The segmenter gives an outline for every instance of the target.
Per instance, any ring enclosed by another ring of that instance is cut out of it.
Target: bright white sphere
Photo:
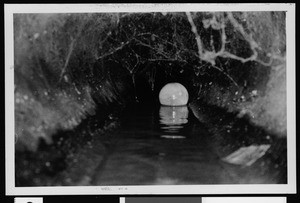
[[[179,106],[186,105],[188,101],[189,97],[187,89],[182,85],[179,83],[168,83],[162,88],[159,94],[159,100],[162,105],[171,106]]]

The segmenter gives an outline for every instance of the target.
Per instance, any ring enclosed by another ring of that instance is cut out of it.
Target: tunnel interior
[[[272,174],[266,178],[253,176],[259,169],[248,169],[238,183],[286,182],[286,150],[285,79],[285,12],[230,12],[162,13],[153,13],[101,13],[79,14],[14,14],[15,107],[16,123],[16,172],[18,185],[69,184],[99,184],[94,179],[105,184],[107,180],[98,174],[88,175],[79,180],[75,180],[79,171],[91,172],[83,166],[73,166],[74,156],[83,157],[92,155],[82,155],[84,146],[100,147],[100,155],[92,160],[100,163],[108,147],[116,143],[125,142],[118,147],[125,148],[136,143],[130,143],[131,136],[127,139],[105,136],[113,133],[115,129],[123,129],[121,119],[129,126],[137,128],[141,112],[148,114],[149,109],[156,108],[155,121],[147,120],[149,124],[142,132],[147,135],[147,127],[160,123],[159,117],[174,113],[183,116],[179,122],[193,134],[205,134],[207,129],[213,137],[193,138],[204,150],[208,146],[212,148],[218,156],[246,147],[253,151],[255,147],[262,151],[270,149],[265,162]],[[187,107],[163,111],[160,106],[158,94],[164,85],[175,82],[180,83],[189,91],[189,101]],[[169,153],[177,153],[167,143],[165,149],[157,147],[158,143],[153,147],[162,157]],[[170,181],[158,178],[158,184],[181,184],[173,176]],[[163,135],[165,138],[184,138],[183,135]],[[188,114],[190,119],[199,124],[184,124]],[[163,126],[163,132],[168,130],[182,132],[177,129]],[[90,171],[103,169],[101,163],[97,168],[90,167]],[[181,173],[168,166],[169,173]],[[218,177],[213,181],[230,181]],[[151,154],[153,149],[147,152],[138,148],[142,153]],[[67,174],[71,174],[73,180],[68,182]],[[81,160],[88,165],[91,159]],[[140,184],[138,177],[134,177],[135,183]],[[187,176],[186,183],[194,183]],[[141,163],[141,171],[146,170]],[[174,145],[179,148],[185,145]],[[111,158],[112,166],[115,159]]]

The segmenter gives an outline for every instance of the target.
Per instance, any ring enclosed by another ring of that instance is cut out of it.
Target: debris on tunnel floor
[[[270,147],[270,145],[264,145],[256,146],[252,145],[247,147],[242,147],[238,149],[238,150],[227,156],[222,159],[224,161],[229,163],[247,166],[251,166],[257,159],[261,158]]]

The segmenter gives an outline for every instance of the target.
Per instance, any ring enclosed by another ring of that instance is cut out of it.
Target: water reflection
[[[160,109],[159,113],[160,117],[160,122],[161,126],[160,127],[164,134],[160,136],[163,138],[176,139],[184,138],[186,137],[180,134],[180,130],[185,126],[183,125],[188,123],[188,116],[189,112],[187,106],[161,106]]]

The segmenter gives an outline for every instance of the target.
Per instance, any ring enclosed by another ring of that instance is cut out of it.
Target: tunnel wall
[[[236,86],[231,81],[229,85],[220,81],[222,77],[212,78],[202,86],[202,91],[200,98],[206,102],[226,109],[230,112],[237,112],[239,117],[247,117],[249,121],[256,125],[264,128],[268,131],[278,136],[287,136],[286,130],[287,122],[286,116],[287,112],[286,105],[286,68],[285,54],[286,54],[285,16],[284,12],[256,12],[235,15],[236,20],[243,25],[243,22],[247,21],[247,25],[245,31],[251,33],[252,40],[258,44],[258,53],[260,60],[243,63],[237,60],[229,61],[228,72],[237,84]],[[272,53],[275,59],[272,63],[266,64],[261,61],[267,62],[266,57]],[[228,78],[223,77],[223,81],[229,81]],[[244,50],[242,47],[235,50]]]
[[[101,62],[97,62],[95,54],[101,43],[101,33],[108,29],[113,29],[113,21],[109,15],[104,16],[100,15],[96,16],[92,14],[78,14],[74,15],[66,14],[14,14],[14,58],[15,72],[14,76],[15,108],[15,128],[16,150],[37,150],[39,142],[42,139],[48,143],[52,143],[52,136],[59,130],[68,130],[73,129],[80,124],[82,120],[91,115],[95,115],[95,110],[101,106],[105,109],[108,105],[115,102],[119,103],[123,100],[119,100],[123,85],[116,86],[115,84],[121,84],[117,81],[112,83],[109,73],[101,74],[100,72],[105,70]]]
[[[286,136],[286,128],[287,124],[286,111],[286,81],[285,68],[279,67],[280,71],[272,70],[269,74],[265,76],[265,81],[266,85],[262,86],[259,85],[248,88],[242,86],[238,87],[234,86],[225,87],[221,86],[217,83],[212,82],[206,85],[202,88],[200,96],[197,99],[205,102],[211,105],[215,105],[225,109],[229,112],[237,113],[238,118],[246,117],[251,123],[264,128],[269,132],[278,136]]]

